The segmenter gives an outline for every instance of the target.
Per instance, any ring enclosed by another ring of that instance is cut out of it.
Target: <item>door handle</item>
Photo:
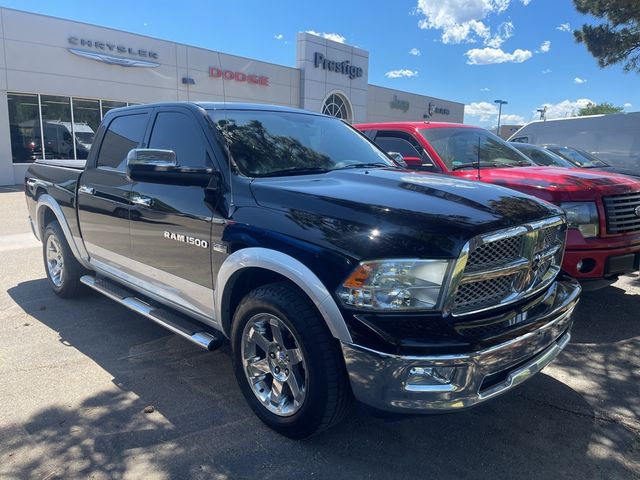
[[[135,195],[131,197],[131,201],[133,204],[142,206],[147,207],[151,207],[152,203],[153,203],[153,199],[149,197],[140,195]]]
[[[80,185],[78,189],[78,193],[83,193],[85,194],[94,195],[96,192],[95,188],[91,187],[87,185]]]

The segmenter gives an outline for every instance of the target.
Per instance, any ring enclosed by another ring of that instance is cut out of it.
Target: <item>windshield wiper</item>
[[[321,173],[327,173],[331,171],[330,169],[319,167],[298,168],[294,167],[295,168],[289,168],[278,170],[273,171],[260,175],[256,175],[257,178],[267,177],[284,176],[301,175]]]
[[[500,167],[505,166],[494,162],[481,162],[480,166],[478,163],[473,162],[475,163],[467,163],[453,166],[451,170],[457,170],[469,168],[475,169],[479,168],[492,167]]]
[[[381,163],[356,163],[352,164],[341,167],[332,170],[339,170],[357,168],[370,168],[374,167],[379,168],[385,167],[394,168],[400,168],[389,164]]]

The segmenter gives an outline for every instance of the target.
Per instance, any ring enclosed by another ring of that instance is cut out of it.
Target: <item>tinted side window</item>
[[[160,112],[157,117],[154,125],[149,144],[149,148],[160,149],[173,150],[176,154],[178,165],[189,167],[202,167],[206,165],[206,150],[202,137],[198,131],[198,127],[194,121],[187,115],[179,112]]]
[[[376,143],[386,152],[396,152],[401,154],[405,157],[421,157],[420,153],[416,150],[410,142],[404,139],[400,138],[389,137],[383,136],[378,136],[376,139]]]
[[[126,166],[126,156],[130,150],[139,146],[143,139],[148,115],[144,113],[117,117],[111,122],[105,135],[98,155],[97,164],[98,167],[106,167],[124,171]]]

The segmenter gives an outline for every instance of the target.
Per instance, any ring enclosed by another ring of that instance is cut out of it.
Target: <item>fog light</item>
[[[581,260],[579,261],[578,261],[576,265],[576,269],[579,271],[581,271],[583,266],[583,261]]]
[[[411,385],[415,386],[420,385],[450,385],[457,367],[412,367],[407,378],[407,385]]]

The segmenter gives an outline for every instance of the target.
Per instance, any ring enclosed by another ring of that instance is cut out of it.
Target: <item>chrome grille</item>
[[[469,314],[514,302],[541,289],[551,283],[560,270],[564,247],[566,228],[564,221],[557,217],[551,219],[476,238],[469,243],[467,256],[461,260],[464,266],[458,278],[454,280],[457,284],[451,307],[454,314]]]
[[[491,264],[503,262],[510,259],[516,259],[521,257],[523,236],[515,236],[494,241],[490,243],[479,245],[474,251],[470,253],[467,263],[467,267],[483,267]]]
[[[607,232],[612,234],[619,233],[627,233],[640,231],[640,193],[629,194],[603,197],[606,215]]]

